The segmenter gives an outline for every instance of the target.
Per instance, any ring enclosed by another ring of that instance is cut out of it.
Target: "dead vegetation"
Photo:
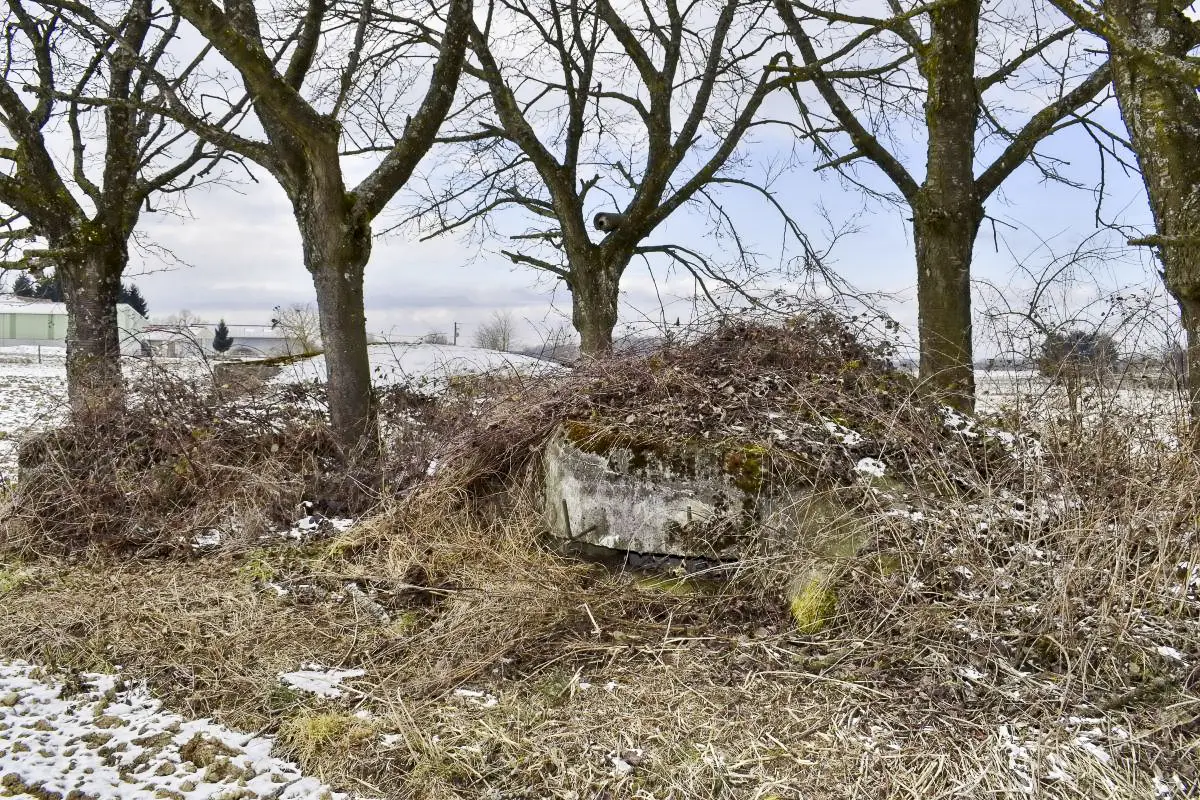
[[[337,452],[319,414],[303,396],[256,396],[231,403],[208,378],[179,377],[164,371],[151,371],[136,385],[136,403],[128,414],[88,428],[69,426],[35,436],[23,443],[19,459],[20,482],[8,506],[8,523],[1,535],[7,549],[68,550],[100,545],[152,554],[190,551],[195,537],[212,530],[253,540],[281,518],[294,517],[297,504],[308,496],[328,494],[336,482]]]
[[[453,491],[484,494],[522,474],[554,429],[568,421],[578,437],[605,446],[617,442],[651,448],[710,447],[724,449],[750,448],[760,455],[765,469],[778,468],[786,480],[800,479],[820,490],[856,485],[855,465],[865,456],[890,462],[894,476],[916,483],[926,472],[957,469],[970,476],[965,484],[982,477],[999,483],[1019,480],[1023,466],[1012,450],[1026,446],[1010,433],[980,426],[963,434],[970,421],[946,425],[946,411],[920,392],[911,377],[890,367],[888,346],[864,344],[842,320],[827,314],[795,317],[783,326],[746,321],[727,322],[690,341],[667,346],[649,355],[627,355],[582,362],[570,373],[550,378],[481,384],[446,403],[438,410],[442,435],[426,455],[437,463],[438,475],[411,488],[419,494]]]
[[[819,340],[803,327],[766,332],[743,327],[645,358],[585,365],[569,377],[528,384],[465,383],[436,407],[397,395],[391,416],[409,446],[396,493],[349,531],[331,540],[222,549],[199,560],[114,560],[96,553],[73,565],[24,551],[0,557],[0,653],[67,668],[120,668],[145,678],[172,706],[248,730],[278,732],[285,753],[336,786],[362,797],[669,798],[1190,797],[1196,794],[1200,702],[1200,566],[1197,562],[1200,475],[1189,453],[1137,446],[1120,425],[1062,447],[1056,437],[1015,447],[1003,428],[943,414],[854,340]],[[778,589],[796,566],[787,554],[748,559],[730,581],[633,574],[562,557],[546,546],[536,503],[536,445],[560,420],[576,419],[631,426],[630,414],[680,436],[734,435],[780,447],[781,396],[795,397],[795,418],[822,432],[828,491],[855,491],[857,513],[874,534],[863,550],[841,562],[834,616],[821,631],[797,632]],[[342,699],[320,699],[284,686],[277,676],[303,662],[366,670]],[[896,468],[897,482],[857,479],[850,467],[866,456]],[[788,389],[756,395],[764,373]]]

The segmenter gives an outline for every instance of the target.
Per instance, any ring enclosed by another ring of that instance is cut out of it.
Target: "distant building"
[[[146,325],[139,337],[147,346],[153,355],[166,358],[209,357],[216,355],[212,346],[217,323],[194,323],[189,325],[156,323]],[[286,335],[282,330],[266,325],[248,325],[226,324],[234,345],[223,355],[235,357],[265,357],[300,354],[304,351],[297,340]]]
[[[54,347],[65,347],[68,321],[66,304],[53,301],[21,297],[9,294],[0,294],[0,346],[35,345]],[[139,353],[141,349],[138,338],[146,325],[146,320],[128,304],[117,304],[117,314],[122,352],[131,355]]]

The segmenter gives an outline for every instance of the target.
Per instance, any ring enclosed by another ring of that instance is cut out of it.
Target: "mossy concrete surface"
[[[693,557],[725,557],[737,555],[739,534],[744,533],[755,511],[756,497],[735,485],[734,480],[722,471],[719,454],[695,453],[685,462],[652,452],[637,452],[630,446],[616,443],[606,453],[591,452],[567,440],[565,436],[555,436],[547,445],[544,458],[545,514],[552,532],[560,537],[615,549]]]
[[[798,547],[826,560],[852,556],[866,538],[859,517],[832,493],[819,493],[808,486],[772,477],[766,465],[770,456],[763,447],[690,441],[657,443],[601,434],[582,437],[578,423],[550,439],[544,453],[544,512],[552,533],[562,538],[613,549],[696,558],[740,558],[761,547],[793,549]]]

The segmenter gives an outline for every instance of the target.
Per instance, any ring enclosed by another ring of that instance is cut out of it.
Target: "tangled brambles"
[[[993,429],[960,431],[935,403],[919,394],[912,379],[888,365],[886,347],[865,345],[835,316],[799,317],[782,326],[740,321],[725,324],[691,342],[669,345],[650,355],[618,356],[583,362],[570,374],[504,383],[480,397],[448,403],[442,413],[458,416],[444,427],[450,435],[431,455],[439,472],[424,488],[480,490],[519,476],[555,429],[569,420],[580,435],[602,445],[606,441],[673,444],[692,441],[760,449],[767,462],[783,467],[802,465],[809,481],[821,487],[855,484],[861,459],[869,457],[916,481],[929,471],[960,469],[972,475],[997,473],[997,480],[1018,480],[1023,465],[1012,453],[1018,437]]]
[[[211,531],[249,541],[281,519],[294,518],[296,505],[305,498],[333,496],[340,489],[337,452],[318,412],[300,396],[257,396],[228,402],[209,380],[176,377],[158,371],[144,378],[135,388],[129,412],[89,428],[67,425],[24,442],[19,458],[20,478],[4,534],[6,547],[47,549],[100,545],[158,553],[189,550],[196,537]]]

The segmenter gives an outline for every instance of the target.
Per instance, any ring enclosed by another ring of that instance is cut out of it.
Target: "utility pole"
[[[453,343],[455,346],[458,344],[459,332],[460,323],[454,321],[453,326]]]

